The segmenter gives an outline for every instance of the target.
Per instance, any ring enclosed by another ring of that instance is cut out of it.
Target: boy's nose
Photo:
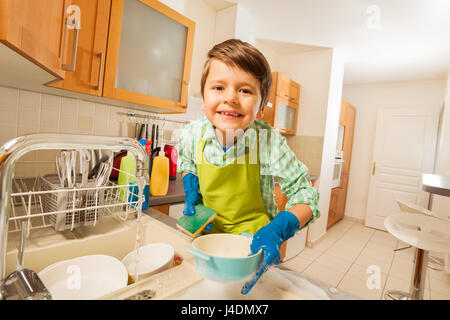
[[[236,91],[234,90],[227,90],[227,92],[225,96],[225,103],[233,104],[237,104],[238,102],[238,95]]]

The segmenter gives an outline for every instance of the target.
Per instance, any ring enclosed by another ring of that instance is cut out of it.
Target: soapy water
[[[242,295],[241,290],[245,281],[230,283],[224,283],[213,281],[208,279],[204,279],[182,292],[168,299],[185,300],[277,300],[281,299],[298,300],[330,300],[330,298],[323,289],[313,284],[305,278],[297,276],[299,275],[293,271],[277,268],[270,268],[260,279],[249,293]]]

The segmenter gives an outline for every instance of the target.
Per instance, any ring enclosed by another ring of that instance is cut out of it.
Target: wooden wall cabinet
[[[80,9],[79,21],[80,29],[68,29],[66,25],[66,32],[63,41],[66,49],[63,54],[64,64],[71,65],[74,61],[73,70],[66,71],[64,80],[58,81],[48,85],[57,88],[98,96],[102,96],[103,78],[108,30],[111,0],[68,0],[66,3],[66,8],[71,5],[78,6]],[[71,18],[71,13],[65,12],[64,21]],[[73,53],[75,53],[75,59],[73,60]]]
[[[341,175],[339,187],[331,189],[331,192],[327,228],[328,228],[343,218],[345,214],[346,199],[348,188],[348,184],[352,149],[356,112],[356,108],[343,99],[342,98],[339,124],[344,127],[343,144],[343,151],[344,155],[343,158],[344,162]]]
[[[273,81],[270,93],[268,105],[264,107],[262,111],[258,113],[258,118],[268,122],[272,126],[278,129],[281,133],[291,135],[296,135],[300,91],[300,85],[286,76],[278,72],[273,72],[272,75]]]
[[[42,77],[36,79],[49,79],[44,82],[36,81],[20,88],[57,94],[111,104],[124,105],[142,110],[148,106],[152,110],[157,109],[170,112],[186,112],[193,46],[195,23],[157,0],[0,0],[0,41],[27,59],[50,73],[51,77]],[[0,84],[5,83],[10,86],[20,85],[21,79],[14,82],[3,79],[0,73]],[[0,66],[4,65],[8,61],[0,61]],[[7,56],[0,52],[0,59]],[[30,75],[23,75],[22,79],[26,79]],[[63,89],[54,91],[50,88]]]
[[[63,22],[64,0],[42,0],[38,1],[22,0],[0,0],[0,42],[40,67],[58,79],[64,78],[65,73],[61,66],[61,42],[63,30],[62,26]]]
[[[188,86],[190,74],[194,35],[195,23],[182,15],[156,0],[112,0],[109,30],[103,95],[109,98],[121,100],[143,105],[153,106],[176,112],[185,112],[187,104]]]

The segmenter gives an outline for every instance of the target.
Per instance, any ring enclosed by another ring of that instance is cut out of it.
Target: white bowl
[[[138,281],[144,279],[154,274],[165,270],[173,266],[174,256],[174,248],[170,245],[166,243],[152,243],[141,247],[139,247],[139,260],[137,266]],[[137,250],[134,250],[125,256],[125,257],[122,261],[131,277],[135,280],[136,268]]]
[[[38,275],[46,287],[52,295],[52,299],[57,300],[89,300],[96,299],[119,289],[126,287],[128,280],[128,275],[125,266],[117,259],[113,257],[105,255],[90,255],[57,262],[43,269]]]

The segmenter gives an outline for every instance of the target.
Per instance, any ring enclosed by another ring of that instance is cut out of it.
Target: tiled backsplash
[[[316,176],[320,176],[324,138],[319,136],[287,136],[287,142],[289,146],[293,151],[296,155],[298,159],[302,162],[309,168],[310,174]]]
[[[135,124],[130,122],[126,114],[130,109],[59,96],[38,93],[25,90],[0,86],[0,145],[13,138],[28,133],[62,133],[135,137]],[[54,163],[56,152],[38,152],[28,153],[21,158],[16,166],[15,177],[32,177],[43,174],[56,172]],[[175,144],[179,131],[184,125],[164,120],[164,124],[160,128],[160,147],[166,143]],[[189,113],[177,115],[159,115],[163,118],[186,121],[196,119],[202,116],[201,109],[201,99],[189,97]],[[142,114],[155,115],[157,114],[138,111]]]

